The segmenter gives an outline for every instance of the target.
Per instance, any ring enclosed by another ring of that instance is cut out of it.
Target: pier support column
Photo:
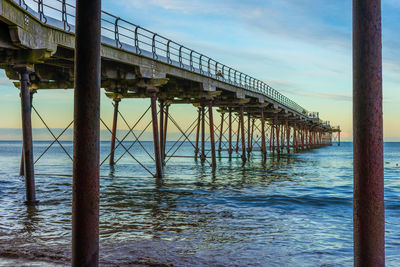
[[[222,147],[222,141],[223,133],[224,117],[224,113],[226,112],[222,111],[221,114],[221,119],[220,130],[219,141],[218,152],[221,153]]]
[[[22,127],[23,149],[23,156],[20,158],[23,159],[23,166],[25,179],[26,195],[26,205],[33,205],[38,202],[36,200],[34,171],[33,150],[32,126],[31,119],[31,113],[32,95],[29,88],[30,82],[29,74],[33,71],[25,66],[16,68],[20,75],[20,82],[21,86],[20,90],[21,102]]]
[[[24,176],[24,153],[23,146],[22,144],[21,156],[20,165],[20,169],[19,174],[20,176]],[[33,94],[37,92],[34,90],[30,90],[30,108],[32,111],[33,98]],[[20,92],[20,98],[22,94]]]
[[[239,144],[241,132],[240,130],[241,128],[241,119],[242,119],[239,113],[238,127],[237,132],[236,150],[236,153],[238,153],[239,149]]]
[[[229,112],[228,116],[229,124],[228,129],[229,133],[228,140],[229,144],[228,145],[228,149],[229,159],[231,159],[232,155],[232,108],[229,108]]]
[[[167,104],[165,107],[165,117],[164,121],[163,136],[163,143],[161,156],[162,158],[163,166],[165,166],[165,159],[166,155],[165,155],[167,139],[167,130],[169,114],[169,108],[170,104]]]
[[[261,148],[262,152],[262,156],[264,162],[266,158],[266,148],[265,131],[265,121],[264,114],[264,110],[262,107],[261,112],[261,138],[262,146]]]
[[[208,103],[209,120],[210,134],[210,141],[212,160],[212,169],[215,170],[216,168],[216,152],[215,148],[214,131],[214,124],[213,117],[212,100],[209,100]]]
[[[161,159],[161,149],[159,135],[158,123],[157,104],[157,89],[155,88],[153,89],[148,89],[149,94],[150,92],[151,102],[152,121],[153,131],[154,154],[155,158],[156,170],[155,178],[162,178],[163,176],[163,165]]]
[[[164,142],[164,113],[165,109],[164,100],[160,99],[159,102],[160,113],[159,116],[160,120],[159,127],[160,148],[160,154],[162,166],[164,166],[164,158],[163,154]]]
[[[244,108],[242,104],[240,107],[240,123],[241,137],[242,155],[242,159],[243,163],[245,163],[247,159],[246,160],[246,155],[245,138],[244,120]]]
[[[286,120],[286,143],[287,153],[290,153],[290,131],[291,133],[288,120]]]
[[[353,99],[354,179],[354,198],[353,202],[354,208],[353,214],[354,226],[354,266],[385,266],[385,228],[384,205],[384,179],[383,156],[383,134],[382,111],[382,52],[381,29],[381,0],[353,0]]]
[[[247,148],[247,152],[250,153],[251,151],[251,122],[250,113],[248,113],[247,116],[248,117],[247,120],[247,146],[248,144]]]
[[[278,121],[278,116],[279,115],[275,114],[274,119],[274,123],[276,128],[275,129],[276,135],[275,133],[276,139],[276,151],[279,155],[280,151],[280,144],[279,139],[280,129]]]
[[[205,109],[204,104],[202,104],[201,109],[201,153],[200,157],[202,163],[203,162],[206,160],[205,147]]]
[[[255,119],[252,119],[251,122],[251,132],[250,147],[250,152],[252,152],[253,148],[253,143],[254,133]]]
[[[199,140],[201,124],[201,108],[198,108],[198,117],[197,122],[196,137],[196,141],[195,145],[196,143],[195,152],[195,159],[197,160],[198,155],[199,151]]]
[[[271,152],[274,148],[273,149],[274,137],[274,120],[272,120],[270,127],[269,145],[269,149]]]
[[[341,144],[340,135],[340,130],[338,133],[338,146],[342,145]]]
[[[297,152],[297,127],[296,122],[294,122],[293,129],[293,141],[292,146],[294,151]]]
[[[74,73],[75,79],[74,102],[74,142],[73,165],[72,223],[72,266],[98,266],[99,256],[99,150],[100,124],[100,87],[101,61],[100,54],[101,0],[86,1],[82,0],[76,0],[75,55],[75,66]]]
[[[119,98],[115,98],[117,99],[114,99],[114,109],[113,118],[112,133],[111,140],[110,155],[110,159],[109,164],[113,166],[115,164],[114,159],[115,146],[116,134],[117,127],[118,111],[120,99]]]

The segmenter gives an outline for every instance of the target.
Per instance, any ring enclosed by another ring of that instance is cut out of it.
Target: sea
[[[100,160],[105,162],[101,165],[100,248],[100,266],[281,266],[353,266],[352,204],[353,172],[352,143],[344,142],[339,146],[335,143],[331,146],[290,154],[283,153],[279,158],[269,152],[266,162],[262,161],[260,152],[256,148],[244,166],[236,151],[231,159],[227,158],[227,150],[223,150],[217,160],[218,166],[214,174],[209,166],[210,154],[207,146],[208,159],[204,163],[193,158],[194,148],[190,142],[177,143],[170,151],[175,142],[167,142],[167,154],[172,155],[176,148],[181,145],[172,158],[167,158],[164,179],[160,182],[151,176],[155,169],[152,157],[153,142],[132,143],[127,141],[125,148],[133,144],[130,153],[123,155],[125,150],[120,146],[116,152],[116,166],[110,166],[107,159],[110,149],[110,142],[101,142]],[[21,141],[0,141],[0,266],[71,266],[72,161],[58,144],[54,143],[51,147],[35,164],[36,192],[39,203],[35,208],[24,205],[25,195],[24,178],[19,176]],[[387,266],[400,266],[400,143],[384,143],[385,184],[386,260]],[[35,160],[48,146],[51,141],[34,141]],[[73,144],[69,141],[61,141],[65,150],[72,155]]]

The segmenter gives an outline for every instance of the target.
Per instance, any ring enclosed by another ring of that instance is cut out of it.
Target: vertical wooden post
[[[113,118],[112,133],[111,140],[110,155],[110,159],[109,164],[111,165],[115,165],[114,158],[116,134],[117,128],[118,110],[120,100],[121,99],[117,98],[115,99],[114,100],[114,109]]]
[[[382,54],[381,19],[381,0],[353,0],[353,111],[354,191],[354,198],[353,202],[354,208],[354,263],[355,267],[364,266],[385,266],[385,235],[384,180],[382,102]],[[339,133],[339,145],[340,143],[340,131]]]

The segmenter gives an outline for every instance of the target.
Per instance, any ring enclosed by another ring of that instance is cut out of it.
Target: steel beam
[[[385,266],[385,231],[383,147],[382,97],[382,50],[381,27],[381,0],[353,0],[353,108],[354,184],[353,216],[354,224],[354,266]]]
[[[263,159],[264,161],[266,158],[266,148],[265,131],[265,121],[264,114],[264,110],[262,107],[261,112],[261,137],[262,147],[261,147]]]
[[[205,109],[204,104],[202,104],[201,109],[201,154],[200,158],[203,163],[206,159],[205,148]]]
[[[285,121],[286,125],[286,143],[287,153],[290,153],[290,128],[288,120]]]
[[[163,154],[164,146],[164,117],[165,109],[164,100],[160,99],[159,102],[160,111],[159,118],[160,116],[160,121],[159,125],[160,125],[159,129],[160,133],[159,132],[160,144],[160,154],[162,165],[163,167],[164,165],[164,158]]]
[[[118,111],[120,99],[119,98],[115,98],[117,99],[114,99],[114,107],[113,120],[112,131],[110,153],[110,158],[109,163],[110,165],[114,165],[115,164],[114,159],[115,146],[116,134],[117,127]]]
[[[98,266],[99,252],[99,145],[100,119],[100,89],[101,61],[100,54],[101,0],[76,0],[75,63],[74,126],[73,196],[72,207],[72,266]]]
[[[229,108],[229,126],[228,124],[229,130],[229,135],[228,140],[229,144],[228,145],[228,149],[229,159],[231,159],[232,155],[232,108]]]
[[[241,137],[242,155],[242,159],[243,163],[245,163],[247,159],[246,160],[246,155],[245,138],[244,120],[244,108],[242,104],[240,107],[240,123]]]
[[[201,108],[198,108],[198,114],[197,125],[196,134],[195,151],[195,159],[197,159],[199,151],[199,140],[201,124]]]

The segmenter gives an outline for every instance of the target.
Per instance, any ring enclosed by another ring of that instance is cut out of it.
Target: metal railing
[[[254,92],[260,93],[269,98],[276,101],[282,105],[303,115],[308,117],[308,111],[264,82],[223,64],[203,54],[188,48],[171,40],[128,21],[104,11],[102,11],[101,18],[102,42],[125,50],[194,72]],[[35,16],[44,23],[50,24],[68,32],[74,32],[75,13],[74,0],[13,0]]]

